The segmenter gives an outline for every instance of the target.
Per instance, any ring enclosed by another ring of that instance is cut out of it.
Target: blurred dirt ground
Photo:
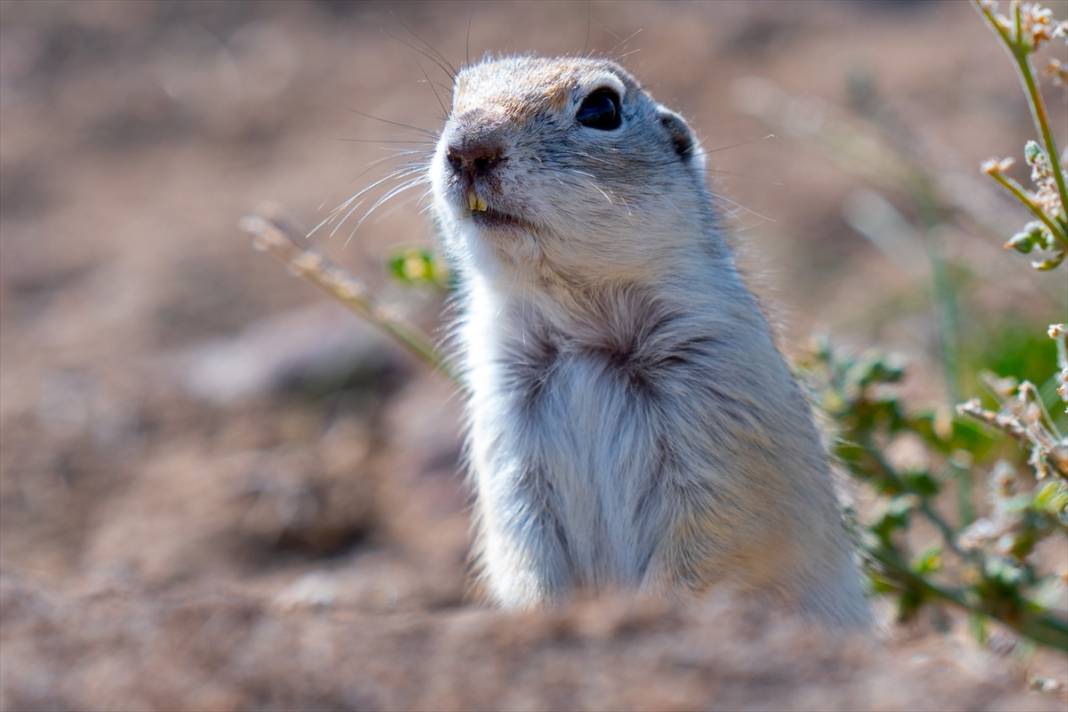
[[[734,218],[742,259],[779,315],[785,348],[792,350],[819,326],[852,343],[897,348],[919,364],[912,388],[938,391],[932,360],[938,328],[928,309],[901,299],[927,287],[850,230],[841,211],[856,182],[809,142],[788,137],[761,140],[768,130],[738,108],[738,80],[755,77],[842,108],[858,85],[881,93],[940,167],[969,176],[982,158],[1018,152],[1028,123],[1010,69],[967,4],[958,2],[456,3],[369,5],[334,2],[82,2],[0,2],[0,708],[23,709],[1063,709],[1064,697],[1027,691],[1028,670],[1068,678],[1059,658],[1029,663],[979,652],[959,629],[944,637],[927,621],[887,633],[885,645],[836,641],[724,593],[692,612],[616,597],[540,614],[509,615],[480,608],[467,577],[467,497],[460,474],[459,403],[451,388],[260,253],[235,229],[239,217],[263,200],[277,200],[308,226],[351,192],[386,174],[366,166],[407,144],[362,142],[421,140],[423,135],[355,112],[437,129],[440,109],[426,80],[448,82],[430,60],[407,47],[425,38],[456,64],[486,52],[601,52],[623,60],[659,98],[690,117],[712,153],[719,189],[742,206]],[[432,244],[431,228],[412,194],[380,210],[346,245],[347,229],[317,238],[321,247],[429,327],[438,321],[439,297],[390,285],[384,264],[396,247]],[[950,233],[946,247],[976,272],[1016,270],[992,242]],[[979,290],[987,319],[1013,318],[1012,304]],[[1026,299],[1050,300],[1022,286]]]

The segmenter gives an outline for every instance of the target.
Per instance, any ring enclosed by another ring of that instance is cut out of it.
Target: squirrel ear
[[[667,131],[677,155],[686,163],[696,155],[697,142],[692,130],[680,115],[661,105],[657,107],[657,115],[661,124]]]

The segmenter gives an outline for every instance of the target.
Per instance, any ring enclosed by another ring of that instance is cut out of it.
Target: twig
[[[1068,652],[1068,623],[1049,612],[1024,606],[1017,610],[1007,611],[991,604],[975,600],[965,591],[940,585],[913,571],[892,552],[885,549],[868,550],[867,555],[880,567],[882,575],[900,584],[970,612],[988,616],[1004,624],[1023,636],[1044,645]]]
[[[1050,434],[1042,434],[1047,442],[1013,415],[1001,412],[995,412],[983,408],[977,399],[957,405],[958,413],[969,416],[989,426],[999,430],[1013,437],[1028,449],[1038,448],[1038,456],[1043,459],[1062,477],[1068,479],[1068,448],[1063,441],[1058,441]]]
[[[267,252],[290,268],[294,273],[310,282],[340,302],[346,307],[391,337],[415,356],[455,382],[460,383],[459,377],[435,347],[430,337],[417,328],[405,322],[394,312],[376,301],[364,284],[321,254],[302,245],[299,231],[293,229],[277,216],[268,217],[264,213],[277,213],[271,209],[243,217],[240,222],[241,229],[252,237],[257,248]]]
[[[919,510],[938,531],[945,545],[956,554],[965,559],[970,558],[969,554],[961,550],[957,542],[954,530],[926,497],[920,497],[918,506]],[[908,491],[901,476],[890,462],[886,459],[872,441],[868,440],[862,444],[868,454],[886,478],[892,482],[902,491]]]

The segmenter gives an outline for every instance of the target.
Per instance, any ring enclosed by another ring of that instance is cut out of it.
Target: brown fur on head
[[[471,110],[491,106],[499,108],[510,121],[521,124],[547,110],[558,111],[563,109],[576,91],[595,82],[607,72],[622,81],[626,90],[641,89],[640,85],[618,64],[605,60],[567,57],[550,59],[522,57],[503,59],[466,68],[458,75],[455,84],[452,111],[453,115],[461,115]]]

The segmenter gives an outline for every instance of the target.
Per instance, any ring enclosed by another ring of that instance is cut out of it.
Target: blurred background
[[[615,698],[624,706],[698,706],[714,683],[724,692],[759,678],[715,678],[699,661],[630,687],[611,683],[627,664],[645,672],[681,623],[665,611],[615,613],[589,608],[522,622],[478,610],[467,590],[468,520],[460,470],[460,406],[453,388],[251,245],[236,223],[263,201],[275,201],[308,228],[356,191],[426,150],[424,134],[397,124],[437,131],[449,78],[418,47],[429,43],[455,66],[486,53],[594,53],[620,58],[658,99],[686,115],[710,151],[710,179],[728,200],[739,259],[778,322],[783,349],[795,355],[817,331],[855,349],[875,346],[903,354],[912,365],[905,390],[914,403],[942,408],[975,393],[978,365],[1046,382],[1056,362],[1045,324],[1064,319],[1066,287],[1059,277],[1040,278],[1000,248],[1024,217],[976,169],[989,156],[1018,155],[1032,126],[1010,65],[968,3],[951,1],[620,3],[101,2],[0,3],[0,569],[3,654],[0,699],[7,709],[76,707],[161,708],[485,706],[501,699],[532,708]],[[358,227],[316,233],[315,244],[428,329],[438,324],[442,294],[393,282],[387,265],[399,249],[433,246],[433,232],[417,189],[398,196]],[[845,686],[829,698],[844,704],[906,693],[893,685],[850,688],[835,666],[869,664],[830,657],[799,673],[796,654],[778,661],[753,648],[750,655],[790,679]],[[985,673],[951,693],[982,707],[1017,688]],[[598,653],[596,674],[566,663],[575,635]],[[441,674],[404,697],[412,663]],[[496,647],[544,655],[527,674],[523,656],[477,657]],[[934,645],[920,624],[899,634],[902,646]],[[1055,126],[1066,126],[1064,92],[1050,98]],[[480,683],[447,683],[468,660]],[[346,687],[345,672],[359,669],[367,684]],[[870,669],[890,675],[893,665],[879,657]]]

